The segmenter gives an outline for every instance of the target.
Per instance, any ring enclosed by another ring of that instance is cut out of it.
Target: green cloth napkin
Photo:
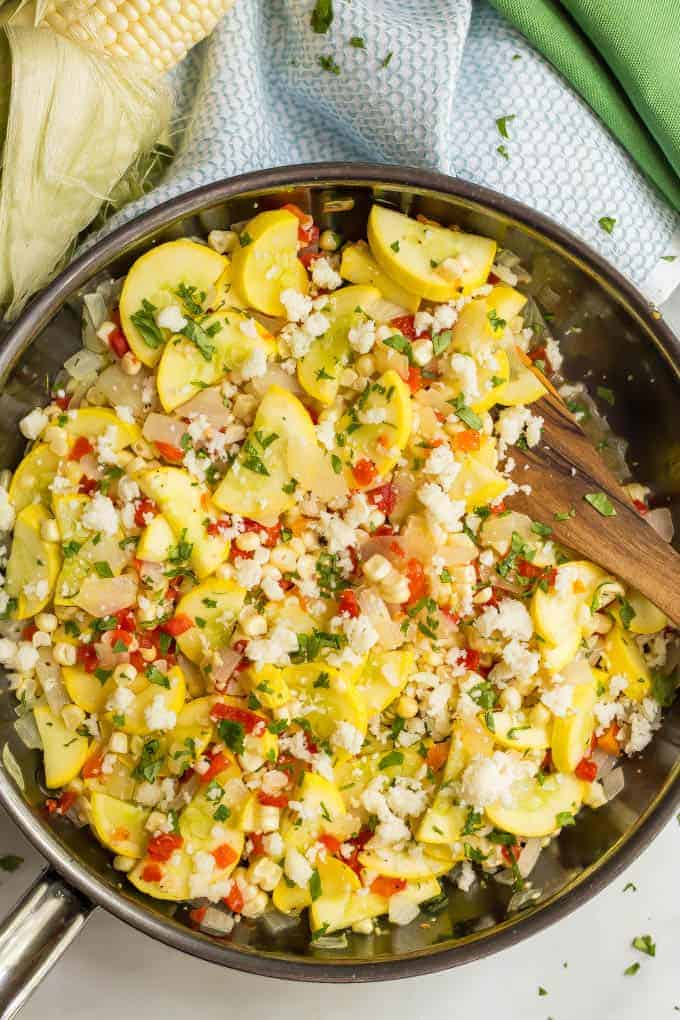
[[[536,48],[558,69],[604,122],[649,179],[654,182],[675,209],[680,212],[680,0],[490,0],[493,6],[519,29]]]

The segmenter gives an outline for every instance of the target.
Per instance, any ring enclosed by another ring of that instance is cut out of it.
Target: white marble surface
[[[669,1020],[680,1011],[680,973],[676,947],[680,932],[680,903],[678,871],[680,856],[680,823],[675,818],[619,880],[593,900],[550,929],[495,957],[444,974],[378,985],[330,986],[293,984],[239,974],[182,955],[155,942],[98,910],[81,934],[23,1011],[21,1020],[88,1020],[95,1012],[98,1020],[188,1020],[197,1016],[204,1020],[221,1020],[242,1011],[266,1020],[370,1020],[379,1014],[394,1020],[427,1020],[464,1013],[466,1020],[484,1020],[499,1016],[516,1020],[610,1020]],[[0,876],[0,913],[7,911],[41,869],[42,862],[4,813],[0,813],[0,854],[17,853],[26,859],[16,874]],[[635,935],[651,933],[658,948],[654,959],[638,953],[630,945]],[[680,334],[680,294],[678,290],[664,308],[665,315]],[[624,976],[624,969],[636,960],[642,966],[635,976]],[[637,887],[623,891],[629,881]],[[540,986],[549,994],[538,995]]]

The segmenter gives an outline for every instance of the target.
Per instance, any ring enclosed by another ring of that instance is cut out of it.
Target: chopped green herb
[[[501,155],[505,159],[509,161],[510,158],[509,153],[507,148],[504,144],[500,144],[496,149],[497,153]]]
[[[674,675],[665,675],[656,670],[652,671],[652,683],[651,692],[653,697],[661,707],[669,707],[673,704],[676,695],[678,683]]]
[[[209,335],[204,328],[190,318],[180,332],[195,344],[205,361],[211,362],[216,349],[214,344],[210,342]]]
[[[637,615],[631,604],[621,595],[619,598],[619,616],[622,624],[625,629],[630,629],[630,625],[633,619]]]
[[[481,430],[483,423],[481,418],[470,408],[465,405],[464,394],[460,394],[453,399],[446,402],[453,407],[456,414],[461,421],[470,428],[477,431]]]
[[[349,45],[356,49],[365,49],[365,41],[363,37],[359,36],[352,36],[349,40]]]
[[[604,216],[598,219],[598,223],[601,229],[610,235],[612,233],[616,223],[617,222],[615,218],[607,216]]]
[[[243,231],[239,236],[239,242],[241,247],[245,247],[251,244],[253,240],[251,236],[247,231]]]
[[[380,61],[380,67],[384,69],[388,67],[393,57],[393,52],[391,51],[386,54],[386,56]]]
[[[94,675],[99,682],[102,686],[109,680],[113,673],[113,670],[107,670],[100,667],[94,670]]]
[[[573,814],[569,812],[565,811],[566,812],[561,812],[556,815],[556,820],[557,826],[562,827],[570,826],[575,824],[575,819]]]
[[[403,764],[404,758],[404,754],[400,751],[395,750],[388,753],[381,759],[378,766],[380,771],[390,767]]]
[[[513,121],[517,116],[513,114],[511,115],[506,115],[496,119],[496,125],[499,132],[504,139],[509,139],[509,136],[507,127],[509,122]]]
[[[340,459],[336,454],[332,454],[330,460],[331,458],[331,465],[333,470],[336,474],[340,474],[342,467],[342,463]]]
[[[245,730],[243,725],[237,721],[226,719],[218,720],[217,727],[218,733],[220,738],[231,751],[236,754],[242,754],[245,748],[244,744],[245,734]]]
[[[24,862],[24,858],[14,855],[9,854],[0,857],[0,870],[7,872],[15,872]]]
[[[625,892],[629,890],[636,891],[637,891],[637,888],[635,884],[631,882],[628,882],[624,887],[623,891]]]
[[[504,330],[507,324],[506,320],[498,316],[496,309],[491,309],[487,314],[488,320],[494,330]]]
[[[624,971],[624,975],[629,976],[636,975],[640,968],[639,962],[634,962],[628,967]]]
[[[677,256],[675,255],[665,255],[660,257],[661,259],[662,260],[670,263],[674,262],[677,258]]]
[[[316,0],[311,16],[311,26],[313,31],[318,34],[325,34],[328,30],[333,20],[334,15],[332,0]]]
[[[324,70],[335,75],[340,75],[340,67],[334,59],[332,55],[319,55],[318,60],[319,66]]]
[[[96,561],[93,565],[97,575],[101,578],[113,578],[114,576],[113,572],[108,562],[104,561]]]
[[[220,804],[216,809],[213,814],[213,819],[219,822],[224,822],[229,818],[231,813],[229,808],[225,804]]]
[[[168,677],[155,666],[152,665],[146,668],[145,674],[151,683],[169,689],[170,687],[170,682]]]
[[[437,356],[444,352],[449,346],[452,341],[452,330],[447,329],[433,335],[432,340],[434,354]]]
[[[616,509],[612,504],[608,496],[602,492],[585,494],[583,498],[587,502],[600,514],[605,517],[612,517],[617,515]]]
[[[596,388],[597,396],[604,400],[612,407],[615,403],[615,393],[609,388],[601,385]]]
[[[636,950],[652,957],[656,956],[656,945],[651,935],[647,934],[633,938],[632,945]]]
[[[555,513],[554,518],[555,520],[560,522],[565,521],[572,518],[576,516],[576,511],[573,507],[568,509],[570,510]]]
[[[543,987],[539,985],[538,991],[538,995],[542,997],[543,996],[547,996],[548,994],[547,990]]]
[[[165,337],[161,329],[157,324],[155,318],[156,306],[146,299],[143,299],[141,307],[138,311],[131,315],[131,321],[142,337],[147,346],[155,349],[161,346],[165,343]]]
[[[399,240],[395,240],[392,244],[391,242],[390,248],[396,253],[398,253],[400,249],[400,244]]]
[[[536,534],[542,537],[550,537],[552,534],[552,528],[549,526],[537,521],[533,521],[531,525],[531,531]]]

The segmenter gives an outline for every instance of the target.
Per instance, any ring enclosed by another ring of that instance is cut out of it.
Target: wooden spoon
[[[532,449],[513,448],[512,455],[517,465],[512,475],[516,483],[531,485],[531,495],[519,492],[510,497],[513,507],[550,526],[557,541],[581,553],[641,592],[675,624],[680,627],[680,556],[635,509],[625,491],[614,477],[550,383],[531,365],[548,392],[531,406],[544,420],[541,442]],[[605,516],[585,498],[594,496],[596,502],[608,510],[606,499],[616,515]],[[576,513],[565,518],[559,517],[573,509]]]

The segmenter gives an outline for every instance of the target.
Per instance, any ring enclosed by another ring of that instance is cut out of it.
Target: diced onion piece
[[[165,443],[176,447],[181,448],[181,440],[186,431],[186,425],[177,418],[171,417],[153,412],[148,415],[143,427],[143,437],[149,441]]]
[[[32,712],[28,712],[18,718],[14,724],[14,729],[24,745],[29,749],[42,749],[42,741]]]
[[[379,637],[379,641],[386,651],[400,646],[403,642],[403,636],[399,624],[392,620],[384,601],[373,591],[369,589],[360,593],[358,599],[362,612],[368,616]]]
[[[652,509],[646,514],[645,519],[654,529],[664,541],[671,543],[674,535],[674,526],[671,513],[669,509],[665,507]]]
[[[250,381],[249,386],[250,390],[258,399],[262,399],[271,386],[278,386],[298,396],[302,395],[302,391],[297,381],[297,376],[289,374],[279,366],[275,365],[270,365],[264,375],[255,378]]]
[[[219,664],[213,666],[211,673],[211,680],[216,689],[223,689],[223,685],[227,683],[242,658],[241,654],[231,649],[222,649],[219,653]]]
[[[622,767],[616,767],[606,775],[602,781],[603,792],[607,801],[611,801],[621,793],[625,785],[625,779]]]
[[[521,851],[517,860],[517,864],[520,875],[525,879],[531,873],[541,853],[541,840],[537,838],[529,838]]]
[[[89,377],[94,378],[104,363],[104,359],[101,355],[85,349],[81,349],[65,361],[64,368],[68,375],[75,380],[80,381]]]
[[[123,371],[118,362],[116,362],[105,369],[96,380],[96,389],[102,393],[113,407],[123,406],[129,408],[133,414],[142,415],[145,406],[143,399],[144,386],[145,382],[149,377],[148,373],[144,370],[133,376],[128,375]]]
[[[177,415],[183,418],[200,415],[205,416],[212,425],[219,428],[233,423],[233,416],[231,412],[225,405],[220,386],[212,386],[200,391],[187,402],[176,408]]]
[[[50,710],[55,716],[59,717],[62,709],[69,704],[71,700],[64,685],[58,677],[50,677],[49,683],[45,674],[42,680],[43,691]]]

